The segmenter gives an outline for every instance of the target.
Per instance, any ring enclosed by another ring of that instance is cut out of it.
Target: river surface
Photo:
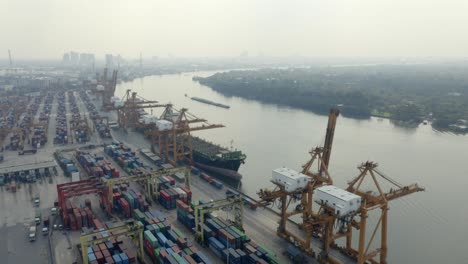
[[[340,116],[337,122],[330,165],[330,171],[336,185],[345,189],[347,182],[358,175],[357,165],[368,160],[378,162],[380,170],[393,179],[405,185],[417,182],[427,190],[390,202],[388,242],[389,251],[388,256],[389,263],[405,264],[410,263],[468,263],[468,244],[466,240],[468,234],[468,137],[435,131],[428,125],[422,125],[416,128],[402,128],[385,119],[373,118],[367,120],[357,120]],[[252,197],[257,198],[256,192],[261,188],[274,186],[270,183],[272,169],[285,166],[298,170],[310,158],[308,151],[313,147],[323,145],[328,117],[301,110],[267,104],[235,97],[226,97],[192,80],[192,76],[208,76],[215,72],[198,72],[192,73],[146,77],[118,85],[116,95],[122,97],[127,89],[131,89],[146,99],[165,103],[172,102],[177,109],[185,107],[193,114],[206,119],[213,124],[225,124],[225,128],[196,132],[194,134],[227,147],[238,148],[247,154],[246,164],[242,165],[239,171],[243,176],[241,189]],[[231,106],[229,110],[190,100],[185,94],[189,96],[200,97]],[[162,112],[159,108],[152,113],[157,116]]]

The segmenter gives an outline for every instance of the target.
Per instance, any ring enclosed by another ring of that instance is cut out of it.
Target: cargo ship
[[[245,163],[246,155],[237,150],[233,151],[206,141],[197,137],[192,137],[192,149],[194,165],[201,169],[209,172],[216,176],[229,180],[240,181],[243,176],[237,172],[241,164]],[[184,142],[186,148],[188,148],[188,141]]]
[[[230,108],[230,106],[219,103],[214,102],[209,100],[197,97],[191,97],[192,100],[204,103],[228,109]]]

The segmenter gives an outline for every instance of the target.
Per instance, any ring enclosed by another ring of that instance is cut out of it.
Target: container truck
[[[36,226],[31,226],[29,229],[29,241],[31,241],[31,242],[36,240]]]

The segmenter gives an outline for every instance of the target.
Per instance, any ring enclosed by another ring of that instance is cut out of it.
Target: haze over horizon
[[[249,55],[284,56],[294,55],[311,56],[451,56],[468,56],[468,30],[468,1],[456,0],[395,0],[391,1],[353,0],[346,1],[334,0],[300,1],[246,0],[166,1],[144,0],[139,1],[107,0],[100,1],[18,0],[3,0],[0,4],[0,19],[2,39],[0,43],[0,58],[7,58],[9,48],[16,59],[59,59],[64,52],[73,51],[95,53],[99,60],[105,53],[120,54],[124,57],[137,58],[141,51],[145,57],[174,55],[179,56],[237,56],[246,50]]]

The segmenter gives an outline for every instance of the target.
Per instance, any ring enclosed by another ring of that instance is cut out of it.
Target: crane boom
[[[9,64],[11,68],[13,65],[12,61],[11,52],[12,51],[8,50],[9,60]]]
[[[337,118],[339,115],[340,111],[336,108],[335,108],[330,109],[330,110],[327,128],[326,132],[326,136],[323,149],[323,158],[324,164],[321,164],[320,169],[320,175],[325,169],[325,165],[328,169],[330,159],[333,141]]]

